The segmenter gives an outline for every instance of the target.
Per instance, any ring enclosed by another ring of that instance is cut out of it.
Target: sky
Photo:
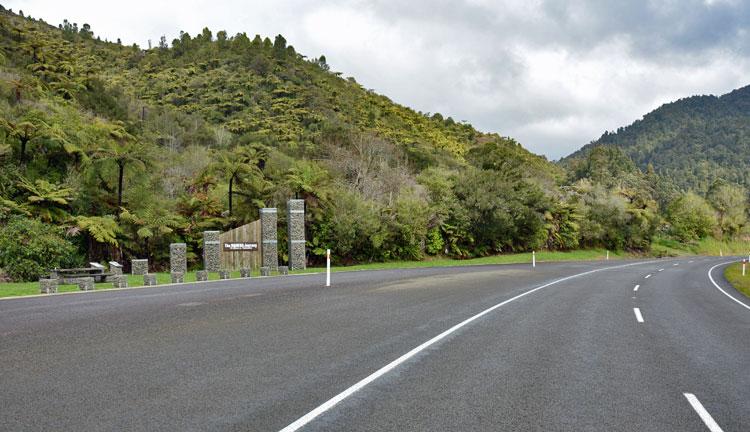
[[[742,0],[569,0],[430,0],[390,1],[282,0],[268,1],[212,0],[147,1],[27,0],[2,2],[4,6],[56,25],[67,19],[80,25],[87,22],[98,37],[147,47],[149,38],[155,47],[162,34],[171,42],[183,30],[194,36],[205,27],[234,34],[241,32],[271,37],[281,33],[298,52],[311,58],[324,54],[331,68],[399,103],[423,112],[438,113],[471,123],[480,130],[513,137],[529,150],[555,160],[598,138],[604,132],[626,126],[662,104],[690,95],[719,94],[750,84],[750,3]]]

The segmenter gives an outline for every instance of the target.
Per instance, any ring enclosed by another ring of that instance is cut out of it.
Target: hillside
[[[499,190],[552,189],[563,176],[561,170],[542,157],[531,154],[510,138],[484,133],[440,114],[420,114],[331,71],[324,56],[310,59],[298,53],[280,34],[272,39],[205,30],[194,37],[184,33],[169,43],[164,37],[153,50],[98,40],[90,25],[65,22],[56,27],[3,9],[0,13],[0,110],[2,114],[0,152],[0,223],[20,222],[16,229],[42,230],[53,237],[63,234],[62,251],[72,242],[80,260],[145,256],[162,266],[171,240],[188,242],[191,262],[197,263],[203,229],[227,229],[256,218],[262,206],[282,206],[290,196],[305,198],[308,209],[308,251],[313,262],[330,246],[342,262],[421,258],[425,253],[469,256],[530,247],[526,238],[542,227],[542,214],[518,213],[546,194],[529,198],[518,196],[518,208],[501,210],[509,225],[502,239],[475,232],[470,222],[483,216],[464,211],[462,202],[483,190],[460,184],[491,170],[508,169],[500,179],[480,186]],[[536,229],[521,229],[525,217]]]
[[[605,133],[600,138],[564,159],[563,163],[568,164],[587,155],[593,147],[603,145],[617,147],[633,160],[641,170],[646,171],[650,163],[657,173],[684,190],[691,189],[704,194],[717,179],[750,187],[750,114],[750,85],[719,97],[713,96],[694,96],[663,105],[632,124],[613,133]]]

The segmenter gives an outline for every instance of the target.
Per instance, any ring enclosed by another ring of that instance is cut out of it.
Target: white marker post
[[[607,249],[606,254],[606,260],[609,260],[609,252]]]
[[[326,266],[326,287],[330,287],[330,267],[331,263],[330,256],[330,249],[326,249],[326,257],[327,261]]]
[[[745,276],[746,274],[746,262],[743,258],[742,265],[742,276]]]
[[[532,267],[535,268],[536,264],[536,262],[535,251],[532,251]]]
[[[723,257],[723,252],[721,248],[720,249],[720,257]]]

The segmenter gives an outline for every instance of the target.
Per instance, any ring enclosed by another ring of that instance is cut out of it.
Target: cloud
[[[108,4],[92,1],[25,0],[9,2],[5,5],[57,24],[65,18],[78,23],[89,22],[96,33],[111,40],[121,37],[124,43],[156,43],[163,33],[171,41],[182,29],[196,35],[205,25],[215,31],[259,33],[271,37],[280,32],[302,54],[314,57],[324,53],[333,68],[396,101],[424,112],[440,112],[457,120],[467,120],[482,130],[513,136],[531,150],[556,160],[608,131],[628,124],[664,103],[695,94],[722,94],[745,84],[750,71],[750,5],[740,0],[669,0],[637,2],[589,0],[520,0],[350,1],[328,0],[316,2],[299,0],[267,2],[225,1],[136,1]]]

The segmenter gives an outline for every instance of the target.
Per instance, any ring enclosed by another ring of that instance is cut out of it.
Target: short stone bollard
[[[184,281],[184,273],[182,272],[172,272],[171,275],[171,283],[183,283]]]
[[[270,267],[266,266],[262,266],[261,268],[260,266],[260,272],[261,276],[270,276],[271,272]]]
[[[45,294],[51,294],[57,292],[58,283],[58,279],[54,279],[50,278],[50,279],[39,279],[40,287],[40,293]]]
[[[82,277],[78,279],[77,283],[80,290],[85,291],[93,291],[94,289],[94,278],[92,277]]]
[[[229,279],[230,277],[230,272],[227,270],[219,270],[219,278],[222,279]]]
[[[113,289],[114,288],[127,288],[128,286],[128,281],[127,276],[123,275],[117,275],[112,278]]]
[[[288,275],[289,273],[289,267],[287,266],[279,266],[278,269],[280,275]]]
[[[201,270],[196,272],[196,281],[207,281],[208,279],[208,271],[204,270]]]
[[[134,275],[146,275],[148,272],[148,259],[133,259],[131,262],[131,273]]]
[[[240,271],[240,277],[244,278],[248,278],[251,277],[251,269],[247,268],[241,268]]]
[[[153,286],[157,285],[156,276],[155,274],[144,274],[143,276],[144,282],[144,286]]]

